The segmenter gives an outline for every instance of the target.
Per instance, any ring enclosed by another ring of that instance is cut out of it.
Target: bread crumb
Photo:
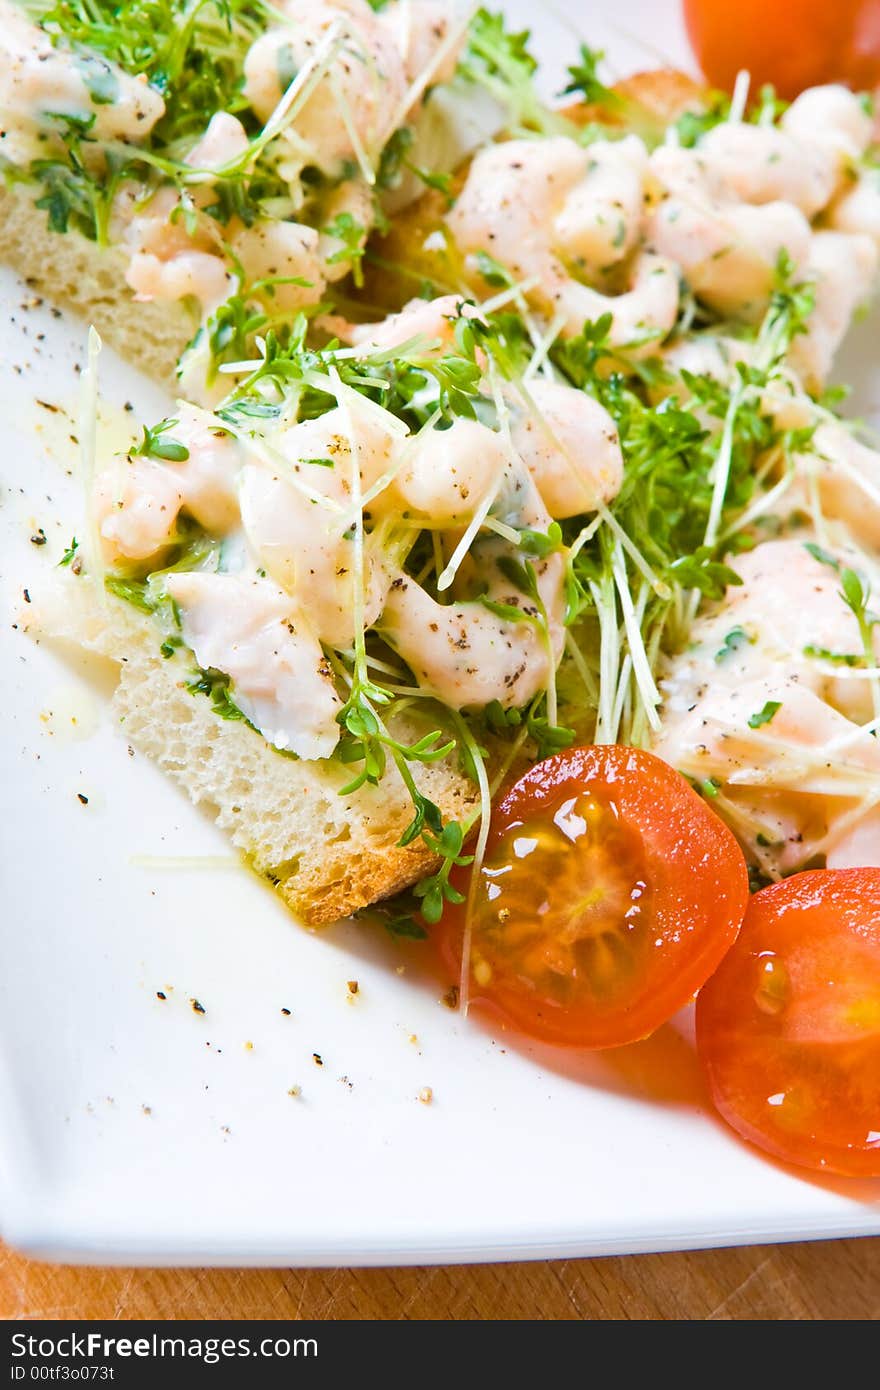
[[[294,1085],[288,1089],[287,1095],[295,1098],[301,1096],[301,1087],[298,1085]]]
[[[429,1085],[421,1088],[418,1094],[418,1099],[420,1103],[427,1105],[431,1104],[433,1100],[433,1089]]]

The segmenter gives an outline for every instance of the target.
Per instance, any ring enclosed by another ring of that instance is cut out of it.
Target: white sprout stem
[[[483,524],[484,528],[513,544],[517,546],[521,545],[522,536],[521,532],[491,516],[485,516]]]
[[[364,629],[365,605],[364,542],[363,508],[361,504],[361,483],[358,441],[341,380],[335,367],[331,367],[328,374],[335,389],[336,398],[343,418],[344,428],[348,440],[351,464],[350,475],[354,514],[353,522],[352,607],[356,676],[360,679],[365,669],[365,633]]]
[[[490,793],[493,798],[504,782],[510,769],[523,747],[529,735],[527,723],[522,723],[515,737],[508,746],[503,759],[499,764],[490,783]]]
[[[612,571],[619,595],[633,668],[633,672],[649,725],[656,733],[661,726],[657,710],[661,697],[652,675],[640,629],[640,622],[633,604],[622,548],[616,543],[612,553]],[[643,595],[647,596],[643,587]]]
[[[382,673],[398,679],[402,678],[406,674],[401,669],[368,653],[366,659],[367,666]],[[345,654],[352,660],[354,655],[353,650]]]
[[[468,7],[463,17],[457,25],[452,26],[444,41],[440,44],[424,68],[413,81],[384,128],[381,141],[382,147],[390,137],[403,123],[413,106],[419,101],[434,75],[442,66],[448,55],[462,39],[468,28],[477,6],[472,3]]]
[[[356,402],[365,413],[371,416],[376,424],[390,434],[403,438],[409,436],[409,427],[384,408],[342,382],[335,367],[330,364],[327,375],[316,371],[309,371],[304,374],[303,381],[321,391],[335,396],[341,405],[343,396],[350,401]],[[334,383],[332,389],[328,389],[328,379],[332,379]]]
[[[296,75],[269,116],[256,143],[261,140],[265,144],[278,135],[294,118],[310,98],[315,88],[328,70],[346,36],[342,24],[338,21],[328,31],[322,44]]]
[[[448,562],[437,578],[437,588],[439,592],[444,592],[451,586],[462,562],[470,548],[498,494],[502,479],[502,473],[484,496]]]
[[[349,386],[365,386],[371,388],[387,389],[388,384],[383,378],[375,376],[367,376],[362,373],[358,374],[352,374],[349,378]]]
[[[739,769],[727,778],[728,786],[766,787],[802,793],[804,777],[812,772],[810,792],[814,795],[864,799],[866,787],[870,793],[877,785],[877,769],[847,767],[839,777],[837,771],[825,777],[807,763],[792,763],[789,767],[782,762],[771,768],[747,767]]]
[[[398,32],[399,48],[405,64],[408,60],[410,55],[412,36],[412,0],[399,0],[398,11],[402,19],[402,24]]]
[[[832,470],[839,471],[871,500],[875,504],[880,505],[880,489],[876,486],[855,467],[842,457],[827,457],[821,454],[819,457],[831,464]]]
[[[339,517],[343,516],[343,510],[339,503],[304,482],[293,470],[290,459],[268,442],[264,436],[249,433],[236,424],[217,416],[209,410],[189,404],[188,409],[203,419],[211,428],[229,433],[264,465],[282,471],[286,481],[311,502]]]
[[[479,818],[479,827],[470,874],[465,910],[465,921],[462,945],[462,958],[459,985],[459,1002],[462,1012],[466,1017],[468,1009],[470,965],[473,929],[473,913],[477,889],[484,860],[490,825],[491,801],[491,791],[484,759],[462,719],[459,726],[462,739],[467,747],[476,771],[480,797]]]
[[[224,375],[249,375],[262,365],[266,358],[262,357],[261,358],[220,364],[217,368],[218,373]]]
[[[555,727],[558,723],[557,666],[552,642],[549,632],[544,631],[543,635],[548,661],[548,679],[546,688],[547,716],[548,722],[551,727]]]
[[[744,117],[748,101],[749,91],[751,83],[751,76],[748,70],[742,69],[738,73],[735,81],[728,120],[731,123],[741,123]]]
[[[488,299],[480,302],[478,306],[480,312],[479,316],[492,313],[497,311],[537,286],[540,282],[540,276],[532,276],[514,284]]]
[[[646,650],[649,666],[653,674],[656,667],[662,637],[668,617],[668,609],[654,624]],[[643,746],[645,735],[645,726],[648,722],[646,710],[640,705],[633,720],[628,741],[637,746]],[[639,615],[640,628],[644,610],[642,600],[647,600],[647,594],[643,588],[636,611]]]
[[[638,548],[604,503],[600,501],[597,506],[597,518],[579,535],[570,551],[570,559],[574,557],[602,522],[606,523],[624,548],[638,570],[648,582],[658,597],[667,600],[672,597],[672,590],[655,573]],[[568,450],[559,439],[546,417],[535,402],[524,377],[514,385],[533,419],[549,441],[565,461],[574,481],[580,481],[580,469]],[[536,346],[536,353],[540,348],[540,341]]]
[[[743,385],[739,381],[731,394],[725,417],[719,449],[712,470],[713,487],[709,515],[704,535],[704,545],[711,550],[716,544],[729,482],[734,440],[734,433],[736,418],[744,397]],[[686,610],[686,625],[689,630],[695,618],[701,599],[700,591],[696,589],[691,591]]]
[[[565,324],[567,316],[560,311],[554,318],[543,336],[535,348],[531,358],[524,371],[522,381],[530,381],[539,371],[546,369],[545,374],[554,379],[558,376],[552,365],[548,360],[548,354]]]
[[[481,501],[447,564],[436,580],[438,592],[443,592],[450,587],[461,564],[497,497],[507,470],[502,469]],[[488,363],[490,380],[501,427],[502,439],[510,468],[524,468],[513,447],[510,437],[508,413],[497,379],[497,374],[491,357]]]
[[[612,723],[609,731],[611,743],[617,741],[625,703],[629,687],[632,670],[632,657],[628,652],[624,657],[620,667],[617,688],[615,692],[612,714]]]
[[[790,470],[794,465],[788,461],[786,453],[782,446],[777,444],[763,455],[753,471],[753,477],[756,483],[763,484],[781,462]]]
[[[531,484],[531,491],[537,495],[537,489],[523,460],[513,445],[510,427],[510,415],[494,359],[488,356],[488,373],[504,446],[511,468],[523,482]],[[550,724],[555,726],[558,718],[558,703],[556,681],[558,663],[549,626],[546,609],[542,599],[543,618],[540,633],[547,659],[548,677],[546,689],[547,717]]]
[[[344,33],[340,24],[336,23],[331,27],[321,45],[312,57],[299,71],[284,93],[267,120],[261,132],[241,155],[214,169],[193,169],[192,174],[183,176],[186,183],[212,182],[241,172],[258,156],[270,141],[277,137],[293,121],[310,98],[314,90],[327,72],[344,40]]]
[[[598,744],[613,742],[613,720],[614,694],[616,690],[620,663],[619,634],[613,582],[606,576],[601,582],[589,581],[589,586],[599,619],[600,631],[600,662],[599,701],[594,741]]]
[[[702,756],[694,763],[678,762],[679,770],[699,781],[713,776],[729,788],[768,788],[772,790],[784,789],[803,793],[805,778],[810,777],[809,791],[811,795],[835,796],[862,801],[876,790],[878,769],[850,765],[836,768],[827,773],[827,758],[822,747],[816,750],[817,756],[811,759],[789,760],[783,753],[771,767],[743,766],[730,773],[728,761],[719,756]]]
[[[584,545],[588,543],[596,533],[603,522],[603,517],[597,516],[581,530],[569,549],[569,560],[573,561]]]
[[[516,389],[533,420],[545,437],[564,460],[573,481],[577,484],[581,483],[582,472],[576,460],[572,458],[570,451],[558,437],[544,413],[537,404],[527,385],[525,376],[514,383]],[[500,388],[496,394],[500,397]],[[508,414],[505,402],[504,409]]]
[[[87,345],[87,364],[82,374],[78,426],[80,445],[80,471],[85,503],[86,527],[86,568],[93,581],[99,602],[105,603],[104,573],[101,540],[95,508],[95,484],[97,449],[98,366],[102,343],[100,336],[94,326],[89,327]]]
[[[805,473],[807,488],[807,497],[812,525],[818,540],[822,546],[827,546],[829,542],[828,528],[822,507],[815,464],[810,460],[805,460]]]
[[[442,534],[434,529],[431,533],[432,549],[432,558],[426,562],[424,569],[417,578],[417,582],[421,584],[433,568],[435,575],[439,575],[445,567],[445,558]]]
[[[366,508],[374,498],[383,492],[394,480],[400,471],[413,455],[423,434],[430,430],[442,416],[442,409],[438,408],[424,423],[414,435],[410,436],[394,462],[363,494],[360,500],[360,510]],[[354,519],[353,511],[346,516],[346,523]]]
[[[604,503],[597,508],[599,520],[607,525],[636,568],[649,585],[658,598],[666,601],[672,598],[672,592],[667,584],[659,578],[627,533]]]
[[[583,682],[589,701],[595,705],[598,701],[599,693],[595,678],[579,646],[570,630],[566,630],[565,637],[565,648]]]
[[[440,338],[431,338],[423,334],[417,334],[398,343],[387,346],[365,343],[332,350],[333,361],[340,361],[352,358],[359,360],[375,360],[380,363],[384,361],[430,352],[442,346]],[[383,325],[375,324],[361,326],[376,328]]]
[[[727,540],[750,525],[761,516],[770,511],[781,498],[790,488],[795,480],[796,474],[794,469],[790,469],[783,478],[764,494],[753,506],[749,508],[738,518],[736,522],[724,531],[719,539],[723,541]]]
[[[420,687],[407,686],[396,684],[386,681],[383,685],[384,689],[399,697],[405,697],[405,705],[408,706],[414,698],[423,699],[437,698],[431,693]],[[398,713],[403,712],[404,704],[396,708]]]
[[[714,546],[717,540],[731,470],[736,418],[743,399],[743,388],[738,384],[732,393],[725,416],[719,450],[712,469],[713,490],[710,505],[710,510],[704,537],[704,544],[710,548]]]
[[[871,693],[875,719],[880,718],[880,674],[875,657],[873,665],[869,669],[874,678],[871,684]]]
[[[857,824],[873,811],[880,803],[880,789],[875,794],[866,798],[856,806],[849,811],[836,818],[833,824],[826,834],[813,847],[814,853],[825,853],[841,840],[853,826]]]
[[[729,771],[729,760],[717,755],[703,756],[691,772],[699,779],[717,773],[730,786],[756,786],[783,787],[803,791],[805,779],[809,778],[809,790],[813,794],[864,798],[863,787],[874,788],[877,783],[878,767],[838,760],[829,771],[836,754],[847,745],[861,739],[880,723],[879,719],[839,739],[810,747],[764,735],[762,731],[749,731],[749,742],[776,755],[771,766],[745,766]],[[717,720],[717,727],[745,739],[747,731]]]
[[[803,756],[813,750],[817,764],[826,764],[829,758],[857,745],[865,739],[880,731],[880,715],[865,724],[854,726],[835,738],[819,744],[807,745],[799,741],[778,736],[768,726],[754,729],[716,718],[711,722],[723,733],[746,739],[783,754],[792,752]],[[810,766],[809,760],[804,766]]]
[[[335,102],[339,111],[360,171],[366,183],[372,188],[376,182],[376,172],[368,157],[355,124],[349,102],[338,81],[335,71],[330,70],[329,80]]]
[[[757,843],[757,834],[764,834],[765,838],[772,839],[773,833],[765,823],[759,822],[720,791],[713,800],[713,805],[733,826],[738,828],[741,835],[749,840],[751,849],[763,873],[776,882],[782,875],[779,865],[774,863],[772,856],[767,850]]]

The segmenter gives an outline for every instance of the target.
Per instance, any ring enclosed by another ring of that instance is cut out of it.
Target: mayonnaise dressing
[[[96,55],[78,55],[53,46],[49,37],[33,24],[12,0],[0,0],[0,44],[4,54],[0,69],[0,121],[2,125],[2,155],[13,163],[24,166],[34,159],[48,157],[60,128],[58,117],[66,117],[90,123],[89,134],[92,139],[139,141],[145,139],[166,110],[161,96],[144,79],[128,75],[116,65]],[[113,94],[111,100],[95,100],[94,92]]]
[[[233,682],[235,703],[271,744],[307,759],[329,757],[339,737],[336,715],[341,707],[330,666],[305,615],[285,592],[261,577],[199,573],[170,574],[165,582],[166,591],[180,609],[183,637],[203,669],[221,669]]]

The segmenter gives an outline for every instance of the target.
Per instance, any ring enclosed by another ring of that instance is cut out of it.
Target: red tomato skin
[[[559,1046],[601,1049],[621,1046],[647,1037],[688,1003],[717,966],[737,936],[749,898],[747,865],[735,837],[678,772],[650,752],[617,745],[599,745],[568,749],[533,766],[501,796],[494,810],[486,861],[506,830],[576,794],[593,792],[614,801],[624,821],[639,824],[648,852],[648,867],[658,907],[656,954],[651,971],[627,1006],[608,1017],[591,1017],[564,1011],[545,1000],[524,999],[515,991],[485,991],[472,981],[469,1000],[521,1033]],[[463,911],[445,914],[439,946],[447,969],[459,974]],[[463,892],[467,884],[466,872],[456,883]]]
[[[880,80],[880,0],[777,0],[770,4],[765,0],[684,0],[684,14],[689,39],[704,75],[714,85],[730,92],[739,70],[749,70],[754,94],[765,82],[774,85],[781,96],[790,99],[809,86],[836,81],[847,83],[857,90],[868,90]]]
[[[880,869],[810,870],[768,887],[753,897],[738,941],[698,996],[696,1010],[697,1047],[716,1109],[742,1137],[781,1160],[823,1172],[862,1177],[880,1176]],[[778,1008],[757,986],[767,967],[788,983],[792,1005]],[[867,1019],[858,1016],[858,1006],[867,994],[877,1006]]]

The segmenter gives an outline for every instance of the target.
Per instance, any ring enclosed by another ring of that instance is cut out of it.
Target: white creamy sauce
[[[143,141],[164,112],[163,98],[144,80],[132,77],[102,58],[75,54],[54,48],[49,37],[30,21],[13,0],[0,0],[0,41],[4,58],[0,68],[0,123],[2,127],[2,155],[13,163],[25,165],[33,159],[50,156],[53,136],[59,132],[59,116],[92,122],[89,134],[99,140]],[[100,92],[102,100],[95,101],[93,92]],[[110,100],[104,99],[104,92],[113,93]]]
[[[262,578],[219,574],[191,573],[169,575],[166,590],[180,608],[184,638],[202,667],[222,669],[232,680],[236,704],[272,745],[310,760],[330,756],[340,733],[334,718],[342,705],[335,689],[331,668],[303,612],[284,591]]]

